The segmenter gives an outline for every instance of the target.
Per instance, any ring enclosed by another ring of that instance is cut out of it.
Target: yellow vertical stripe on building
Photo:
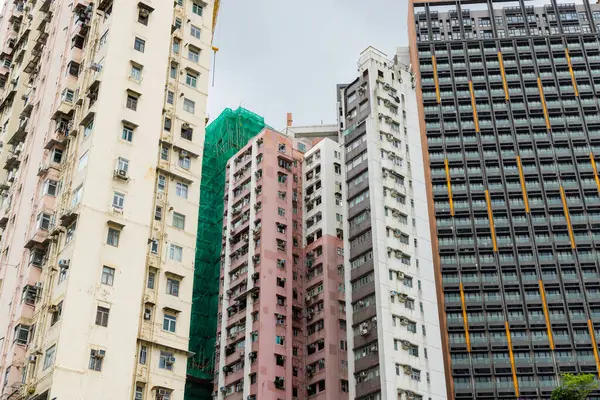
[[[530,212],[526,187],[524,177],[520,156],[517,156],[516,158],[520,177],[520,181],[522,189],[524,203],[526,211],[528,214]]]
[[[598,175],[597,167],[594,156],[592,152],[590,152],[590,157],[592,168],[593,168],[594,176],[598,189],[599,193],[600,191],[600,179]]]
[[[463,321],[464,325],[467,350],[469,352],[471,351],[470,338],[468,327],[468,321],[466,309],[465,299],[463,285],[461,281],[460,286],[460,293],[462,309]]]
[[[507,82],[505,74],[503,59],[502,54],[501,52],[498,52],[498,57],[500,68],[503,84],[503,86],[505,94],[505,100],[508,101],[509,99],[509,95]]]
[[[439,103],[441,102],[439,84],[438,80],[438,76],[437,65],[435,55],[432,55],[432,62],[434,78],[436,93],[437,102]]]
[[[568,227],[569,235],[573,249],[575,249],[576,245],[575,244],[573,231],[570,219],[570,217],[565,194],[564,189],[561,185],[560,189],[561,197],[563,203],[563,207],[567,225]]]
[[[545,292],[544,286],[542,280],[539,280],[539,287],[542,301],[545,319],[547,327],[547,331],[549,339],[550,348],[553,350],[555,349],[552,332],[547,305],[546,297]]]
[[[510,334],[509,324],[506,320],[505,324],[509,353],[512,371],[513,380],[515,389],[515,395],[518,399],[519,395],[519,390],[515,364],[514,359],[514,357],[512,345],[512,340]]]
[[[478,117],[476,106],[476,102],[474,94],[473,84],[472,81],[469,81],[469,86],[471,98],[471,102],[473,111],[473,115],[476,132],[480,132],[479,128]]]
[[[571,77],[572,83],[574,90],[575,96],[578,96],[578,91],[576,79],[574,75],[574,74],[570,57],[568,50],[569,49],[565,49],[565,53],[568,64],[569,70]]]
[[[485,191],[486,203],[487,201],[488,216],[489,220],[492,239],[493,244],[493,248],[496,253],[498,249],[497,245],[493,215],[490,198],[489,191],[487,190]]]
[[[452,196],[451,181],[449,167],[448,161],[446,158],[444,161],[445,165],[445,169],[446,175],[448,194],[449,198],[450,212],[453,217],[454,215],[454,209]]]
[[[542,80],[538,77],[537,81],[542,105],[547,129],[550,130],[550,125],[547,108],[545,99],[543,91],[543,87],[541,81]]]
[[[600,377],[600,359],[598,353],[598,347],[592,322],[591,320],[588,320],[588,327],[591,339],[592,339],[592,343],[594,355],[596,363],[598,376]]]

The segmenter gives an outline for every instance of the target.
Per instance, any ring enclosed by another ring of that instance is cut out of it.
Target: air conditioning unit
[[[243,357],[245,356],[245,352],[246,351],[242,350],[240,351],[239,352],[239,357]]]
[[[49,313],[53,313],[58,311],[58,307],[55,305],[49,305],[48,307],[48,311]]]
[[[118,169],[116,172],[116,176],[120,178],[125,179],[127,178],[127,171],[123,169]]]
[[[163,388],[159,388],[157,391],[157,394],[160,396],[165,396],[169,394],[169,392],[168,390]],[[223,389],[225,388],[220,388]]]
[[[106,350],[97,350],[96,355],[96,357],[100,358],[104,358],[106,354]]]
[[[34,285],[35,288],[40,289],[43,287],[43,283],[41,282],[36,282]]]
[[[101,69],[102,68],[100,64],[91,62],[89,66],[89,69],[93,70],[97,72],[99,72]]]
[[[226,393],[227,392],[227,388],[225,386],[221,386],[223,387],[220,387],[220,391],[223,393]]]
[[[188,156],[188,152],[185,150],[181,150],[179,153],[179,157],[182,158],[186,157]]]
[[[37,360],[37,356],[35,355],[31,355],[28,357],[28,361],[31,363],[35,363]]]
[[[58,261],[58,266],[62,268],[68,268],[70,264],[70,260],[62,259]]]
[[[371,344],[370,351],[373,352],[377,352],[378,350],[378,349],[376,344],[372,345]]]
[[[173,356],[170,357],[165,361],[169,364],[174,364],[176,362],[176,358]]]
[[[144,314],[144,320],[150,320],[151,318],[151,313],[147,311]]]
[[[148,10],[145,8],[141,8],[139,12],[139,15],[145,18],[147,18],[150,14],[149,10]]]

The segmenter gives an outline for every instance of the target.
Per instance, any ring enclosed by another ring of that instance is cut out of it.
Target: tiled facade
[[[0,161],[5,170],[0,175],[2,203],[0,207],[1,246],[0,265],[0,364],[2,397],[41,399],[149,399],[166,400],[183,399],[187,358],[195,241],[212,23],[212,4],[181,0],[173,2],[143,1],[18,0],[7,3],[0,22],[1,64],[0,123],[2,127]]]
[[[286,399],[302,399],[311,396],[324,399],[344,399],[343,367],[346,353],[340,347],[340,340],[345,340],[343,305],[343,282],[337,268],[343,265],[340,239],[328,233],[337,227],[316,221],[317,208],[325,214],[324,206],[312,205],[315,196],[334,186],[329,182],[320,189],[315,188],[318,175],[313,168],[306,177],[303,158],[311,158],[313,167],[320,166],[316,153],[320,151],[333,153],[337,145],[329,140],[322,141],[308,153],[310,141],[292,139],[272,130],[266,129],[229,160],[226,182],[219,326],[217,336],[215,391],[216,398],[247,399],[277,398]],[[305,232],[309,232],[309,240],[305,243]],[[308,214],[311,222],[305,221]]]
[[[346,221],[344,225],[346,289],[349,351],[350,396],[359,400],[407,399],[446,399],[443,361],[428,215],[424,206],[427,202],[414,80],[408,64],[400,52],[393,61],[377,50],[370,47],[362,52],[358,65],[359,76],[350,84],[338,86],[345,171],[343,196],[346,206]]]
[[[600,232],[600,182],[596,165],[600,152],[600,122],[598,98],[600,91],[600,48],[598,42],[600,6],[585,1],[575,4],[553,1],[533,6],[523,2],[412,2],[408,13],[412,63],[417,73],[420,125],[422,129],[432,236],[438,236],[434,243],[434,257],[438,281],[449,395],[457,399],[548,398],[561,373],[600,373],[597,342],[600,331],[600,286],[597,249]]]

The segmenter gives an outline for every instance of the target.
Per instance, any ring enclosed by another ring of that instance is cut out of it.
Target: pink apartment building
[[[216,356],[218,368],[215,378],[215,396],[220,399],[250,400],[261,399],[304,399],[313,396],[320,399],[344,399],[342,389],[347,390],[345,364],[345,330],[343,279],[343,259],[341,240],[334,235],[323,235],[324,230],[314,228],[318,205],[312,205],[319,191],[325,193],[325,186],[316,187],[316,162],[311,167],[310,194],[306,193],[305,155],[310,146],[310,141],[293,139],[272,130],[266,129],[229,160],[226,178],[220,308]],[[305,208],[311,207],[310,215],[314,216],[310,229],[306,227]],[[321,142],[337,147],[334,142],[327,140]],[[328,211],[323,206],[322,215]]]

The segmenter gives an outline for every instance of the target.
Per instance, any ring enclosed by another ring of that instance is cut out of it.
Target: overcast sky
[[[407,0],[221,0],[222,4],[218,19],[214,43],[220,49],[216,58],[214,88],[211,81],[209,89],[208,112],[212,120],[226,107],[236,108],[240,105],[265,117],[266,123],[278,129],[285,126],[286,112],[293,112],[294,125],[304,125],[336,122],[335,85],[355,79],[359,54],[365,48],[371,45],[386,53],[391,59],[397,46],[407,44],[406,22]]]

